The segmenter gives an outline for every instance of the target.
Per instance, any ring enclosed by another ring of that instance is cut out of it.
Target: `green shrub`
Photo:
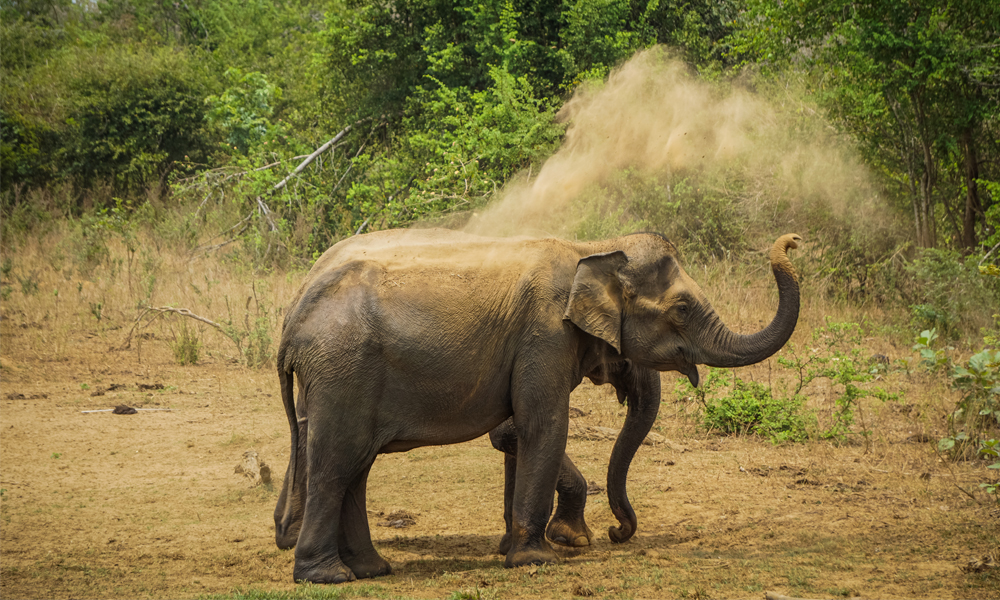
[[[939,441],[939,450],[946,452],[957,458],[995,457],[997,445],[995,439],[1000,432],[1000,350],[986,349],[972,356],[962,365],[953,366],[949,374],[952,384],[962,395],[953,412],[948,415],[949,435]]]
[[[805,386],[819,378],[827,378],[837,392],[829,426],[819,431],[819,437],[837,442],[845,442],[853,436],[860,436],[867,444],[872,432],[866,428],[859,400],[870,397],[884,402],[898,400],[901,394],[887,392],[881,388],[862,385],[872,382],[887,366],[862,356],[859,346],[864,336],[861,325],[849,322],[836,322],[827,317],[826,325],[813,331],[813,344],[807,353],[800,355],[793,344],[789,344],[782,356],[777,359],[779,365],[795,372],[798,382],[793,396],[798,396]],[[855,416],[861,416],[861,429],[855,428]]]
[[[63,171],[81,176],[86,183],[109,179],[120,190],[141,190],[159,180],[173,161],[204,157],[208,147],[208,133],[204,126],[205,108],[203,100],[208,85],[195,60],[189,53],[173,48],[124,47],[83,54],[73,69],[73,76],[69,83],[71,93],[66,146],[61,150],[60,163]]]
[[[988,323],[994,307],[1000,305],[1000,278],[983,277],[976,266],[979,257],[974,255],[964,258],[956,251],[926,248],[905,268],[911,279],[910,285],[901,290],[914,301],[910,305],[914,325],[922,329],[934,328],[947,339],[956,339],[963,333],[970,334],[978,331],[978,326],[969,330],[973,326]]]
[[[733,388],[729,394],[717,399],[706,399],[703,423],[706,429],[733,434],[750,434],[765,437],[776,443],[789,441],[793,442],[804,441],[808,437],[805,419],[800,412],[805,398],[797,395],[789,399],[776,399],[772,397],[770,388],[755,382],[736,379]]]

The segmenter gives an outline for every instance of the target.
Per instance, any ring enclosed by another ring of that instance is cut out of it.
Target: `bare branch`
[[[347,126],[333,138],[324,144],[312,153],[287,176],[272,188],[271,193],[274,193],[285,187],[289,180],[297,175],[320,155],[337,142],[352,129],[352,126]]]

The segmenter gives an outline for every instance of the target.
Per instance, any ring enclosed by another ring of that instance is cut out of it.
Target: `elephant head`
[[[616,543],[627,541],[636,531],[637,519],[625,492],[626,476],[633,456],[655,422],[660,402],[659,371],[676,370],[686,375],[694,386],[698,385],[697,365],[736,367],[754,364],[774,354],[787,342],[796,325],[799,308],[799,290],[796,274],[787,256],[788,248],[796,248],[801,237],[795,234],[784,235],[773,244],[769,257],[779,293],[778,310],[770,325],[751,335],[735,334],[721,321],[700,289],[678,263],[674,246],[662,237],[648,233],[622,238],[621,248],[593,254],[579,261],[564,318],[584,331],[607,342],[625,360],[607,369],[595,383],[613,382],[621,402],[629,404],[626,421],[613,450],[608,469],[608,501],[621,526],[609,528],[609,537]]]
[[[691,279],[679,264],[675,247],[666,239],[654,234],[637,234],[618,240],[623,248],[587,256],[579,261],[564,318],[571,321],[584,331],[607,342],[623,357],[638,365],[661,371],[678,371],[688,376],[694,386],[698,383],[697,365],[732,368],[755,364],[777,352],[788,340],[795,328],[799,307],[799,292],[796,274],[787,256],[787,249],[797,247],[801,237],[795,234],[784,235],[775,242],[770,253],[771,266],[778,286],[779,302],[777,313],[769,325],[757,333],[746,335],[733,333],[720,319],[695,281]]]

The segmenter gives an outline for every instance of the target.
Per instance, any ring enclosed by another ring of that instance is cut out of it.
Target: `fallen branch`
[[[230,336],[225,329],[219,324],[193,313],[189,310],[184,308],[162,307],[146,307],[147,310],[151,311],[155,311],[163,313],[173,313],[188,317],[209,325],[215,328],[228,337]]]
[[[271,195],[286,186],[289,180],[297,175],[320,155],[341,139],[345,135],[351,130],[353,126],[347,126],[335,136],[312,153],[306,157],[304,161],[297,166],[290,174],[272,188]]]
[[[999,242],[988,251],[979,262],[977,266],[982,266],[989,256],[1000,247],[1000,242]]]
[[[257,204],[261,212],[267,220],[270,227],[270,231],[275,232],[279,230],[273,220],[270,209],[268,207],[264,202],[260,196],[257,196],[256,199]]]
[[[221,325],[204,317],[198,315],[185,308],[161,307],[152,307],[146,306],[143,310],[130,330],[125,340],[119,349],[124,350],[129,348],[134,331],[143,318],[151,312],[156,312],[158,316],[169,313],[178,314],[198,321],[206,324],[216,329],[224,336],[234,342],[242,356],[242,349],[238,340],[228,331]],[[157,317],[153,317],[147,325],[153,321]]]

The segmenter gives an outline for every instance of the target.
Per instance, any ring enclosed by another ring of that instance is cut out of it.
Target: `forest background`
[[[33,240],[52,239],[45,262],[68,281],[97,274],[127,282],[129,296],[120,318],[127,325],[158,301],[158,267],[167,251],[190,257],[216,256],[250,283],[261,327],[252,324],[249,298],[241,325],[227,299],[228,321],[214,322],[251,366],[268,362],[281,299],[266,298],[264,313],[253,279],[263,273],[302,273],[329,245],[357,233],[429,223],[491,233],[553,234],[589,240],[643,230],[661,231],[678,244],[688,265],[743,264],[747,281],[771,241],[786,230],[804,234],[812,250],[797,263],[808,293],[848,307],[879,307],[884,319],[872,328],[903,343],[946,343],[968,352],[996,347],[1000,323],[1000,4],[975,0],[888,2],[723,0],[712,2],[600,0],[521,2],[411,0],[280,2],[221,0],[6,1],[0,10],[2,298],[38,293],[39,273],[18,262],[19,251]],[[981,381],[993,426],[1000,420],[995,362],[986,361],[993,378]],[[88,303],[97,322],[109,316],[105,300]],[[187,330],[173,342],[183,365]]]
[[[781,233],[799,232],[806,242],[790,256],[802,280],[802,311],[794,337],[775,358],[739,371],[706,370],[699,391],[667,374],[657,433],[685,441],[641,456],[629,479],[649,527],[621,551],[599,539],[593,552],[549,573],[507,573],[492,555],[500,485],[486,441],[381,458],[377,507],[420,509],[419,526],[405,537],[379,531],[379,545],[402,574],[385,585],[395,595],[460,598],[516,596],[737,597],[779,585],[795,596],[997,598],[1000,474],[1000,2],[981,0],[691,0],[379,0],[273,1],[253,0],[0,0],[0,374],[5,472],[0,491],[4,597],[190,597],[242,585],[289,590],[292,554],[275,550],[267,525],[278,492],[233,480],[232,465],[248,447],[280,469],[290,451],[272,369],[284,306],[316,258],[339,239],[394,227],[441,225],[473,232],[598,239],[644,230],[661,231],[679,247],[686,268],[735,330],[757,330],[772,314],[776,298],[765,252]],[[571,401],[589,410],[589,425],[619,427],[624,408],[585,383]],[[122,402],[157,411],[157,420],[91,421],[79,410]],[[574,460],[600,480],[612,442],[572,439]],[[598,524],[611,515],[595,494],[588,518]],[[426,488],[396,485],[424,468]],[[441,501],[415,503],[420,489],[441,492]],[[704,549],[732,548],[722,564]]]

